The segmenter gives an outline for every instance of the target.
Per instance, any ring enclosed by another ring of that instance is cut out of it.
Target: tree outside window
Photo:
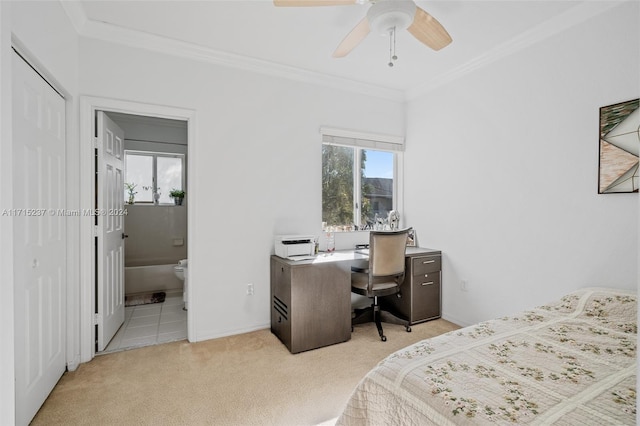
[[[373,150],[366,150],[361,148],[327,144],[322,145],[322,221],[326,224],[326,228],[335,231],[344,231],[362,229],[371,229],[377,217],[386,218],[389,211],[393,208],[394,168],[394,154],[390,152]]]

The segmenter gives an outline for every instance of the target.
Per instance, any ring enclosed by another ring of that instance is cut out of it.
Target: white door
[[[97,293],[98,351],[103,351],[124,321],[124,177],[123,173],[124,155],[124,132],[103,112],[99,111],[97,115],[98,157],[97,189],[98,193],[97,220],[98,232],[98,288]]]
[[[14,226],[15,369],[16,423],[23,426],[30,422],[65,370],[66,322],[66,233],[64,216],[59,210],[65,209],[65,101],[15,52],[12,57],[13,136]]]

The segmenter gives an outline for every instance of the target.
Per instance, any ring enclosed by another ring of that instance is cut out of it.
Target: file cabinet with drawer
[[[419,249],[412,253],[412,248],[407,248],[407,252],[405,268],[405,278],[401,288],[401,297],[392,296],[381,298],[380,302],[383,308],[389,310],[399,316],[408,320],[410,325],[434,319],[441,318],[441,251],[434,251],[425,253],[424,249]]]
[[[350,267],[354,260],[363,256],[352,253],[344,254],[336,252],[329,256],[319,256],[315,259],[295,261],[271,255],[271,331],[281,340],[291,353],[297,353],[349,340],[351,336]]]

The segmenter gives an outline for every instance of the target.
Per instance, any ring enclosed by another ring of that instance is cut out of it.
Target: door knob
[[[122,239],[123,239],[130,237],[126,234],[122,233]]]

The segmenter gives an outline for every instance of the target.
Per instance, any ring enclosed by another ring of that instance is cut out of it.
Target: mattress
[[[636,293],[630,291],[594,288],[588,288],[571,293],[554,302],[511,316],[487,321],[413,344],[392,354],[382,361],[361,380],[337,421],[337,425],[480,425],[484,424],[579,425],[636,425],[636,357],[637,313]]]

